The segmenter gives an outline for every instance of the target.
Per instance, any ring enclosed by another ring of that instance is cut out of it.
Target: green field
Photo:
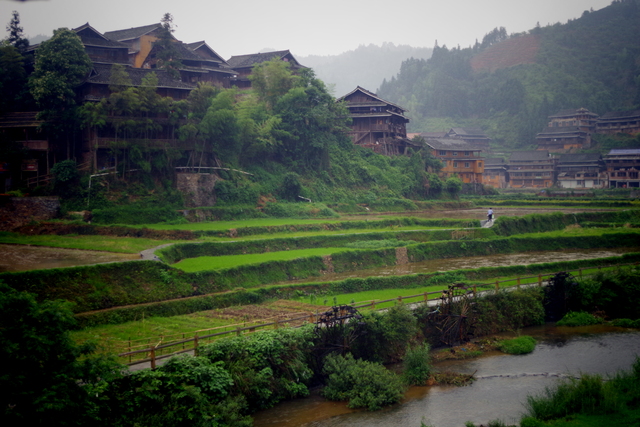
[[[208,256],[186,259],[172,265],[185,272],[192,272],[223,269],[235,267],[250,264],[257,264],[272,261],[281,261],[314,256],[322,256],[345,251],[354,250],[347,248],[328,247],[324,248],[317,248],[298,250],[271,252],[259,254],[216,256]]]

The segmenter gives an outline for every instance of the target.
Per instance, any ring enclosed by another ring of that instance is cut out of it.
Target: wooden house
[[[498,189],[507,188],[508,182],[507,164],[503,158],[485,158],[484,165],[483,180],[483,184]]]
[[[596,125],[596,133],[607,134],[615,134],[619,133],[638,134],[640,133],[640,110],[632,110],[634,111],[618,112],[609,112],[598,118]]]
[[[522,152],[515,152],[511,154],[507,165],[509,176],[509,188],[547,188],[552,186],[555,181],[555,164],[556,160],[546,151],[524,151]]]
[[[464,141],[469,144],[476,146],[482,150],[485,151],[489,150],[490,146],[491,138],[483,131],[479,128],[467,128],[455,127],[457,128],[452,128],[447,132],[446,137],[450,138],[459,139]]]
[[[482,150],[476,146],[459,139],[445,138],[430,138],[425,140],[425,145],[431,150],[431,154],[442,161],[443,166],[440,172],[440,177],[446,179],[452,176],[458,176],[465,183],[471,183],[482,184],[484,171],[484,158],[480,156]]]
[[[604,160],[609,178],[609,188],[636,188],[640,187],[640,179],[639,175],[640,169],[640,149],[612,149],[608,154],[604,156]]]
[[[604,188],[608,186],[607,174],[604,170],[604,163],[600,154],[562,154],[558,159],[556,166],[557,186],[563,188],[581,189],[590,188]]]
[[[407,139],[406,124],[410,121],[404,114],[405,110],[401,107],[380,98],[375,94],[359,86],[351,92],[338,99],[337,102],[344,102],[348,110],[352,122],[351,129],[348,133],[354,144],[369,148],[380,154],[388,155],[408,154],[408,148],[414,145],[411,141]]]
[[[597,114],[591,112],[584,108],[570,110],[563,110],[556,114],[548,117],[550,120],[547,127],[541,132],[536,135],[537,149],[542,151],[565,152],[591,147],[591,135],[595,131]]]
[[[237,73],[232,80],[232,85],[242,89],[251,87],[251,82],[249,78],[255,65],[261,63],[277,59],[286,62],[290,65],[290,69],[295,72],[297,70],[305,67],[298,62],[288,49],[282,51],[278,51],[241,55],[233,56],[227,60],[227,64]]]

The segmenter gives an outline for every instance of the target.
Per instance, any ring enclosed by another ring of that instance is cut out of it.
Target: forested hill
[[[338,55],[324,56],[313,55],[304,57],[297,56],[298,60],[304,65],[313,69],[317,76],[329,86],[333,88],[333,93],[336,98],[342,96],[359,86],[375,91],[379,88],[385,78],[388,79],[397,74],[403,61],[410,58],[427,59],[431,56],[432,48],[418,48],[405,45],[395,45],[391,43],[385,43],[381,46],[373,45],[362,45],[355,49]]]
[[[504,28],[495,29],[473,47],[462,49],[458,48],[436,47],[430,60],[411,59],[403,62],[399,75],[382,84],[378,92],[380,96],[408,109],[411,120],[410,131],[441,131],[445,125],[482,126],[497,142],[520,148],[532,143],[536,134],[545,126],[548,116],[564,109],[586,108],[598,114],[640,107],[640,0],[619,0],[598,11],[585,11],[581,17],[563,24],[533,28],[527,33],[508,35]]]

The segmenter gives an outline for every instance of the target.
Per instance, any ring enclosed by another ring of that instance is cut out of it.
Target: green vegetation
[[[508,34],[506,28],[496,28],[474,45],[466,48],[435,46],[432,57],[427,60],[413,58],[403,62],[399,75],[381,84],[378,95],[408,109],[411,120],[410,126],[413,132],[440,131],[454,127],[482,127],[499,146],[521,149],[535,143],[535,135],[546,126],[549,116],[563,110],[583,107],[602,116],[605,112],[630,110],[640,106],[640,90],[633,58],[637,58],[638,49],[633,40],[640,38],[640,13],[635,0],[615,2],[599,11],[587,11],[578,19],[530,29],[528,33]],[[636,135],[633,144],[637,148],[640,141]]]
[[[430,347],[428,343],[422,343],[424,344],[407,349],[403,362],[403,375],[406,383],[413,385],[424,385],[431,374],[432,369],[430,361]]]
[[[525,354],[530,353],[534,351],[536,345],[536,341],[533,337],[527,336],[520,336],[513,339],[503,340],[498,344],[498,348],[505,353],[512,354]]]
[[[559,326],[585,326],[597,324],[602,323],[602,319],[598,318],[593,315],[589,313],[583,312],[568,312],[565,316],[556,323]]]
[[[326,387],[322,391],[323,396],[330,400],[347,400],[349,408],[366,408],[371,411],[377,410],[394,403],[399,402],[405,392],[400,378],[378,363],[356,359],[350,354],[344,355],[329,355],[325,360],[323,373],[328,376]]]
[[[607,381],[596,375],[584,375],[579,379],[570,379],[562,382],[554,388],[548,388],[540,395],[527,397],[527,416],[521,420],[521,426],[540,427],[558,425],[556,420],[566,419],[564,425],[568,426],[591,425],[611,425],[630,426],[637,422],[639,411],[637,402],[640,397],[640,359],[636,359],[631,371],[619,373]]]

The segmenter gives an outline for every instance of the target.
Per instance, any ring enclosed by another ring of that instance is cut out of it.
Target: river
[[[436,427],[463,427],[466,421],[487,424],[490,420],[500,419],[506,423],[518,423],[525,410],[524,405],[527,395],[540,393],[547,387],[553,386],[561,377],[567,375],[578,376],[583,373],[610,375],[620,370],[628,370],[640,352],[640,331],[604,326],[595,326],[575,328],[559,327],[549,324],[544,326],[524,329],[523,334],[534,336],[538,341],[535,351],[529,354],[516,356],[493,352],[473,360],[441,362],[434,367],[439,370],[449,370],[462,373],[475,373],[476,381],[466,387],[412,387],[406,394],[403,402],[380,411],[351,410],[342,402],[327,402],[316,393],[309,397],[282,403],[271,409],[255,413],[254,427],[387,427],[392,426],[419,427],[421,422]]]

